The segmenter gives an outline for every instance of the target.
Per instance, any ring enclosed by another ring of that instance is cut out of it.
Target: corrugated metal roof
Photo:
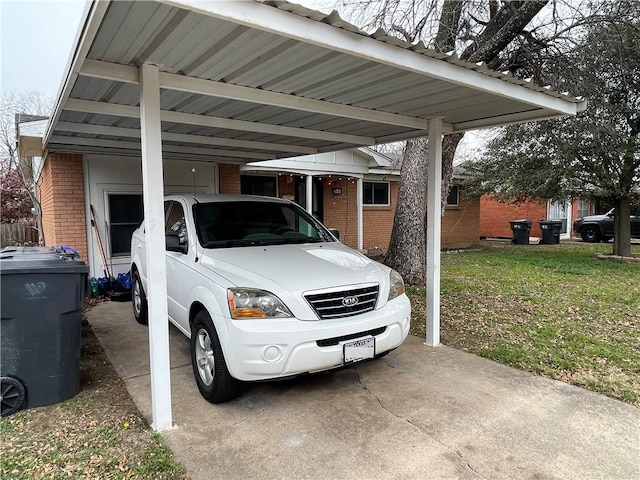
[[[582,100],[505,75],[425,48],[422,44],[412,45],[379,31],[369,35],[341,19],[336,12],[328,15],[285,1],[239,2],[236,7],[251,12],[276,14],[281,24],[260,25],[232,12],[203,10],[175,1],[143,1],[135,2],[95,2],[87,17],[84,37],[78,48],[49,131],[48,150],[57,150],[129,153],[139,154],[139,91],[136,66],[146,63],[157,64],[169,83],[161,83],[161,103],[165,149],[169,156],[188,158],[244,162],[253,160],[245,152],[276,158],[410,138],[427,135],[425,120],[439,116],[452,131],[560,115],[583,108]],[[392,60],[372,58],[371,51],[390,48],[420,65],[420,59],[435,60],[433,72],[396,64]],[[345,38],[345,48],[301,37],[300,20],[304,26],[328,25],[327,35]],[[561,99],[561,111],[500,90],[513,84],[524,87],[521,92],[535,92],[545,98]],[[203,88],[213,87],[216,92],[176,88],[174,84],[184,81],[207,80]],[[493,91],[477,86],[465,76],[480,79],[500,79]],[[248,87],[229,95],[217,92],[224,87]],[[271,97],[243,96],[244,91],[276,95]],[[312,101],[310,108],[297,104],[301,101]],[[358,51],[360,43],[374,50]],[[442,65],[448,73],[438,72]]]

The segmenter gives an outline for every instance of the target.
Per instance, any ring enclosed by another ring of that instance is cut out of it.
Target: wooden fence
[[[38,244],[38,232],[34,224],[21,222],[17,223],[0,224],[0,247],[4,247],[10,245],[23,245]]]

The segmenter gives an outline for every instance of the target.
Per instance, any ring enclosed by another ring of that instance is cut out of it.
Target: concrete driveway
[[[640,479],[640,409],[582,389],[510,368],[449,347],[426,348],[420,339],[412,337],[387,357],[329,374],[321,374],[290,381],[249,385],[239,399],[223,405],[211,405],[199,395],[190,366],[188,340],[171,326],[170,339],[173,418],[177,428],[161,434],[192,479],[381,479],[481,478],[504,479]],[[148,330],[134,321],[129,303],[110,302],[97,306],[87,314],[91,326],[143,415],[151,422]]]

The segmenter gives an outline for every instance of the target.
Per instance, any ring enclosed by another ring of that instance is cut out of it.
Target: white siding
[[[108,208],[108,194],[113,193],[142,194],[142,167],[140,158],[94,155],[84,155],[85,193],[90,276],[103,277],[101,257],[91,223],[90,205],[93,205],[100,234],[111,272],[114,277],[129,270],[130,256],[110,257],[107,232],[109,215]],[[164,166],[165,176],[165,193],[194,192],[192,168],[196,169],[195,192],[200,193],[215,193],[216,177],[216,163],[170,160],[165,160]]]

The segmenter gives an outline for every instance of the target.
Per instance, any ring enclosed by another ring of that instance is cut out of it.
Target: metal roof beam
[[[284,151],[293,153],[306,154],[314,154],[318,152],[317,148],[284,144],[264,142],[240,140],[218,137],[214,137],[186,134],[163,132],[162,135],[163,140],[203,145],[261,150],[280,152]],[[68,122],[59,122],[56,127],[56,131],[60,131],[119,137],[136,138],[140,138],[141,133],[139,129],[87,124]]]
[[[260,133],[290,137],[301,138],[359,145],[372,145],[376,143],[376,139],[371,137],[345,134],[301,128],[238,120],[163,110],[160,115],[163,122],[169,122],[256,133]],[[139,107],[135,106],[107,103],[76,99],[68,99],[65,109],[79,112],[120,116],[132,118],[139,118]]]
[[[266,160],[276,159],[275,155],[241,151],[231,151],[180,146],[163,144],[163,151],[178,153],[184,153],[208,156],[227,157],[239,159]],[[142,148],[140,142],[135,142],[119,140],[113,140],[55,135],[51,137],[50,143],[89,146],[109,148],[110,147],[134,151],[138,151]]]
[[[364,59],[470,88],[496,96],[496,101],[501,97],[527,103],[538,108],[553,110],[560,114],[574,115],[586,108],[586,102],[559,98],[497,78],[467,68],[377,40],[366,35],[353,32],[276,8],[269,5],[256,2],[204,2],[197,0],[160,0],[162,3],[275,34]],[[494,123],[486,126],[496,126],[500,124],[498,118]]]
[[[202,79],[169,73],[160,73],[160,84],[161,88],[197,94],[249,102],[259,104],[359,120],[424,130],[428,129],[428,120],[420,118],[319,100],[232,84],[217,81]],[[135,67],[87,59],[80,72],[80,75],[127,83],[138,84],[138,75]]]
[[[532,111],[529,111],[504,115],[489,118],[457,123],[453,125],[453,132],[459,132],[472,130],[494,126],[496,121],[498,121],[500,125],[505,125],[553,119],[563,116],[564,115],[551,111],[546,111],[547,115],[541,115],[541,110],[536,110]]]

